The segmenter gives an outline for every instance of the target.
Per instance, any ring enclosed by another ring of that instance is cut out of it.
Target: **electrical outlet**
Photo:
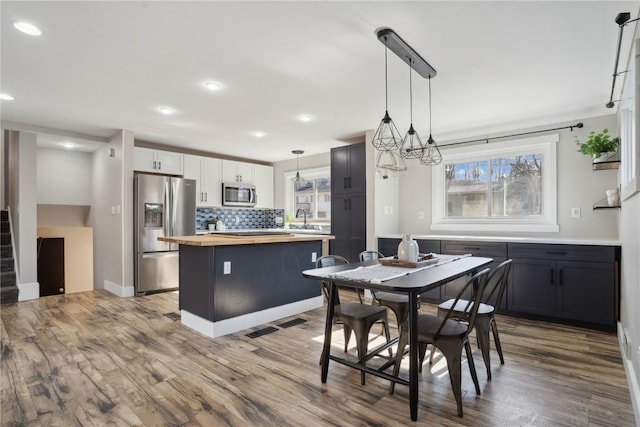
[[[424,211],[418,211],[418,218],[419,220],[423,220],[425,216],[424,215]]]
[[[317,258],[317,254],[316,252],[312,252],[312,255],[311,260],[314,264],[316,262]]]
[[[226,274],[231,274],[231,261],[225,261],[223,265],[223,274],[228,275]]]
[[[116,205],[116,214],[119,214],[117,215],[121,214],[121,205]]]
[[[239,225],[240,221],[240,218],[237,214],[235,217],[235,224],[238,225]]]
[[[571,210],[571,214],[572,218],[580,218],[581,214],[581,208],[579,207],[572,207]]]
[[[384,206],[383,211],[384,215],[388,215],[389,213],[389,206]]]
[[[116,214],[116,206],[111,206],[111,214],[114,215]]]

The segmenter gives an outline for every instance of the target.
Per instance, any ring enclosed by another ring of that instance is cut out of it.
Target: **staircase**
[[[17,302],[19,291],[17,287],[15,270],[14,269],[14,262],[11,235],[11,230],[9,224],[8,211],[2,210],[0,213],[0,303],[5,304]]]

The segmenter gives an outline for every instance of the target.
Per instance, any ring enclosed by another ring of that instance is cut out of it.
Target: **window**
[[[556,208],[556,146],[558,135],[545,136],[484,145],[450,148],[442,147],[443,163],[433,168],[433,222],[431,228],[435,230],[520,231],[558,231]]]
[[[296,218],[296,212],[300,209],[304,209],[307,215],[307,220],[324,221],[329,221],[331,217],[331,188],[330,171],[329,167],[314,169],[300,170],[300,175],[304,178],[298,182],[295,182],[295,172],[289,173],[285,173],[285,197],[286,213],[293,219],[302,219],[302,214]]]

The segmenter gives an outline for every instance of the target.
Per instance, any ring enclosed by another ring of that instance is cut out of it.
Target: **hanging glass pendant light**
[[[397,150],[383,150],[378,152],[376,164],[376,171],[381,174],[383,179],[387,179],[389,175],[396,176],[398,172],[401,172],[407,170],[407,166]]]
[[[387,40],[384,36],[385,44],[385,114],[378,127],[373,137],[372,144],[378,150],[396,150],[401,144],[402,140],[400,134],[395,125],[388,112],[388,99],[387,76]]]
[[[442,161],[442,157],[439,149],[435,141],[432,136],[431,131],[431,113],[432,115],[431,106],[431,75],[428,79],[428,83],[429,115],[429,137],[426,144],[424,146],[420,160],[421,164],[428,166],[432,166],[439,165]]]
[[[299,168],[299,155],[304,153],[304,151],[302,150],[292,150],[292,154],[296,154],[296,175],[294,179],[292,180],[296,183],[298,183],[304,179],[300,177]]]
[[[424,146],[419,136],[413,127],[412,118],[412,72],[411,59],[409,59],[409,72],[410,94],[410,126],[401,144],[399,152],[401,157],[405,159],[418,159],[422,157]]]

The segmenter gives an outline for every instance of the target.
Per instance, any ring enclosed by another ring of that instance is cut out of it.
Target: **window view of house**
[[[542,212],[542,154],[531,154],[519,156],[489,159],[480,161],[459,163],[452,163],[445,165],[446,183],[446,216],[450,218],[524,217],[539,216]]]
[[[331,216],[331,184],[329,176],[323,176],[312,179],[303,179],[293,185],[294,197],[293,195],[294,205],[293,213],[298,212],[298,209],[304,209],[307,215],[307,219],[325,220],[329,220]]]

